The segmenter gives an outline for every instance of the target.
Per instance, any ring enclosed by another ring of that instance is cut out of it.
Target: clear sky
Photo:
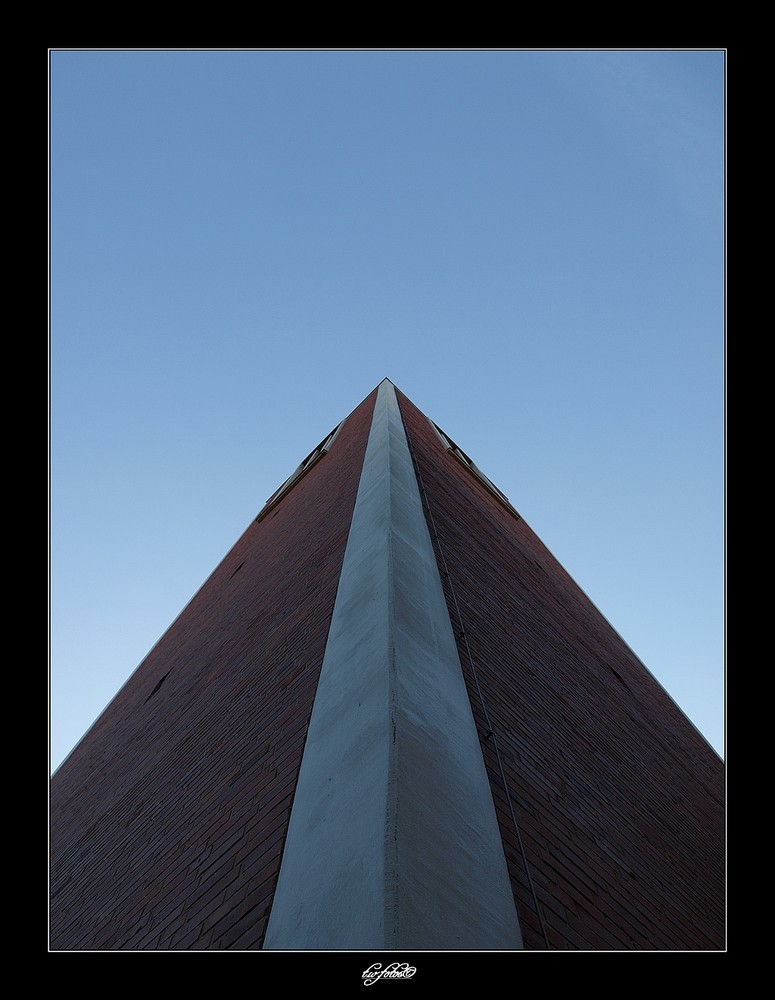
[[[723,754],[724,53],[714,51],[54,51],[51,55],[51,766],[68,753],[283,480],[325,434],[386,375],[461,446],[498,486],[717,750]]]

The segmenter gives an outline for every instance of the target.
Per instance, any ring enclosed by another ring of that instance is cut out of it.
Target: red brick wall
[[[260,523],[252,524],[54,776],[51,794],[51,948],[56,949],[260,949],[278,872],[308,722],[320,670],[375,399],[373,392],[348,419],[330,450]]]
[[[457,459],[445,451],[425,417],[399,393],[401,408],[455,589],[474,664],[504,766],[508,790],[504,787],[463,641],[457,643],[485,758],[527,949],[546,948],[507,801],[510,794],[552,949],[720,949],[724,947],[724,860],[723,767],[720,759],[524,522],[508,513]],[[444,581],[451,618],[458,633],[449,581]]]

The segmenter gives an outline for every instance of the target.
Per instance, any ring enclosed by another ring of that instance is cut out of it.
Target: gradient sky
[[[51,55],[51,756],[57,767],[283,480],[320,439],[386,375],[453,438],[494,481],[719,753],[723,753],[724,52],[717,51],[52,51]]]

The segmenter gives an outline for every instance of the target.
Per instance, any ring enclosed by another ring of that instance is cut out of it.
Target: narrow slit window
[[[291,475],[266,502],[256,518],[257,522],[261,521],[308,471],[330,450],[344,422],[344,421],[332,430],[327,436],[301,463]]]
[[[477,478],[494,497],[516,518],[521,519],[519,514],[505,495],[481,470],[465,452],[443,431],[431,420],[431,424],[445,449],[450,453]]]

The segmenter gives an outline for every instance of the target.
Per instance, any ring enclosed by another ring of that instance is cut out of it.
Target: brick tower
[[[723,763],[497,489],[449,438],[386,379],[312,453],[278,490],[55,774],[51,794],[51,948],[55,950],[159,949],[720,950],[724,945]]]

